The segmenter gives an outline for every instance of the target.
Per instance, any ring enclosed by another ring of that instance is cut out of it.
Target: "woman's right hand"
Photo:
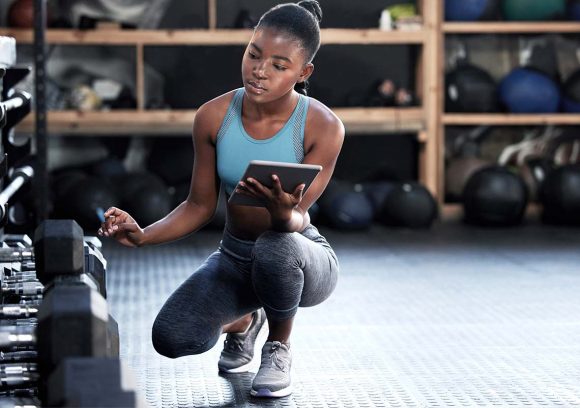
[[[128,213],[115,207],[110,207],[104,214],[105,221],[101,225],[101,226],[98,230],[98,236],[110,237],[115,239],[120,243],[126,246],[133,247],[137,247],[141,245],[144,237],[144,231]]]

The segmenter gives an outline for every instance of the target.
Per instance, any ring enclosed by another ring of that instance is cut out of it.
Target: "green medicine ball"
[[[503,0],[503,14],[505,19],[515,21],[546,21],[560,18],[565,14],[566,8],[566,0]]]

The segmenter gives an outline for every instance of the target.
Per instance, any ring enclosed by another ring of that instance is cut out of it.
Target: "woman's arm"
[[[197,230],[211,220],[215,212],[219,191],[219,181],[216,168],[216,155],[214,137],[219,121],[219,109],[214,109],[211,104],[216,102],[209,102],[198,109],[193,127],[194,158],[190,190],[188,198],[162,219],[142,229],[137,224],[127,213],[116,208],[111,208],[105,213],[106,221],[101,229],[105,236],[111,236],[126,245],[137,246],[156,244],[172,241],[183,237]],[[171,157],[164,158],[170,162]]]

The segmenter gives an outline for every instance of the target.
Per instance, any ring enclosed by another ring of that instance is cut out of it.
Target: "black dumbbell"
[[[86,284],[100,292],[106,299],[106,261],[100,252],[95,246],[84,241],[82,228],[73,220],[48,220],[39,225],[35,233],[34,246],[35,261],[37,277],[42,284],[47,285],[56,280],[69,279],[81,280]]]
[[[119,359],[103,358],[83,358],[76,357],[64,359],[49,379],[47,398],[43,401],[45,406],[76,407],[93,407],[97,406],[104,407],[135,407],[146,406],[144,400],[136,391],[135,381],[131,373]]]

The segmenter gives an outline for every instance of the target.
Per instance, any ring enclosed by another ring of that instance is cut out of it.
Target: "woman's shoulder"
[[[341,135],[344,135],[344,125],[338,116],[328,107],[325,104],[314,98],[309,97],[309,107],[307,117],[307,129],[317,132],[329,133],[333,133]]]
[[[232,90],[214,98],[206,102],[197,109],[195,120],[196,124],[215,137],[227,112],[227,110],[237,90]]]
[[[235,89],[214,98],[206,102],[198,108],[197,114],[210,115],[224,116],[235,94],[239,90]]]

